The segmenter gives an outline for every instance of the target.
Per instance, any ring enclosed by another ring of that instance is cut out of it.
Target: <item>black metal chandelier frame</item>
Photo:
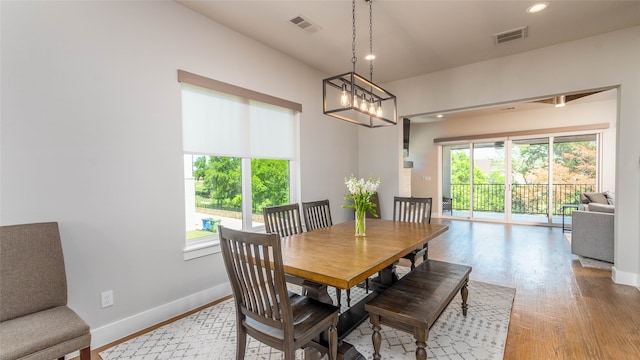
[[[355,72],[356,58],[355,46],[356,42],[355,7],[355,0],[352,0],[352,71],[331,77],[323,80],[323,113],[330,116],[346,121],[371,128],[396,125],[397,121],[397,100],[395,96],[373,82],[373,62],[370,58],[370,76],[369,80]],[[369,4],[369,26],[370,54],[373,54],[373,33],[372,10],[372,0],[366,0]]]

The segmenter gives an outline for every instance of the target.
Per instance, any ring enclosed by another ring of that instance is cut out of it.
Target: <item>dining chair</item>
[[[308,297],[289,292],[286,286],[280,239],[279,234],[263,234],[234,230],[219,226],[220,242],[225,265],[232,287],[236,309],[237,349],[236,360],[244,359],[248,335],[269,346],[283,351],[285,360],[294,360],[295,350],[311,346],[323,353],[328,355],[331,360],[337,359],[337,325],[339,314],[339,308],[330,304],[323,303]],[[328,335],[328,348],[313,340]]]
[[[370,212],[366,212],[365,217],[368,218],[376,218],[381,219],[381,210],[380,205],[378,192],[377,192],[372,195],[372,196],[370,201],[377,206],[375,206],[375,212],[376,210],[377,217],[372,215]]]
[[[303,213],[305,225],[307,231],[312,231],[332,226],[332,219],[330,209],[330,204],[328,199],[302,203]],[[336,292],[337,306],[341,307],[341,301],[342,289],[339,288],[335,288]],[[350,289],[346,289],[347,301],[347,306],[350,307],[351,295]]]
[[[303,202],[302,205],[304,217],[305,225],[307,231],[311,231],[328,227],[332,225],[332,220],[329,200],[325,199],[325,200],[314,201],[310,202]]]
[[[431,219],[432,205],[432,198],[400,197],[394,196],[393,220],[398,221],[421,223],[430,223]],[[411,269],[412,271],[415,267],[416,258],[423,257],[423,261],[426,261],[428,254],[428,244],[426,244],[403,257],[411,261]]]
[[[301,219],[299,205],[297,204],[292,204],[272,206],[263,208],[263,214],[266,233],[275,233],[282,237],[303,233],[304,231]],[[287,282],[297,285],[301,287],[301,293],[304,295],[306,291],[304,286],[305,280],[291,275],[285,275]]]
[[[283,237],[301,233],[304,231],[301,219],[299,205],[297,204],[289,204],[285,205],[282,205],[266,207],[263,208],[263,213],[266,233],[276,233]]]

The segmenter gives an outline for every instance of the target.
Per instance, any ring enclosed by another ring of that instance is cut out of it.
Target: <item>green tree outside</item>
[[[242,179],[241,158],[217,156],[200,156],[193,163],[193,172],[196,183],[196,207],[209,207],[241,212],[242,202]],[[289,202],[289,164],[288,160],[251,159],[253,213],[261,214],[263,207],[267,206],[285,204]]]
[[[553,149],[554,170],[553,175],[553,183],[559,185],[594,184],[596,175],[596,163],[597,149],[595,141],[555,142]],[[533,144],[529,146],[517,146],[518,150],[512,152],[513,183],[525,185],[548,184],[548,144]],[[453,191],[452,196],[455,209],[462,210],[470,210],[469,192],[471,184],[470,175],[470,158],[467,151],[451,151],[451,184],[462,191]],[[479,192],[489,189],[489,185],[504,184],[505,180],[503,172],[499,171],[492,171],[486,172],[474,166],[473,170],[475,191],[474,208],[478,211],[504,211],[504,194],[502,190],[487,198],[479,198]],[[547,188],[543,186],[537,188],[532,186],[529,193],[521,198],[512,195],[517,211],[522,213],[539,211],[542,206],[546,209],[548,192]],[[561,203],[577,203],[580,192],[585,191],[583,186],[572,189],[566,186],[569,192],[555,195],[559,200],[554,213],[558,213]],[[499,163],[503,162],[502,158],[490,159]]]

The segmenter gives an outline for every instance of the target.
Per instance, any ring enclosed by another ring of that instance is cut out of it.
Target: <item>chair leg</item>
[[[91,360],[91,351],[90,347],[86,347],[86,348],[80,350],[80,360]],[[64,357],[63,358],[64,360]]]
[[[285,346],[283,353],[284,353],[284,360],[295,360],[295,348],[294,350],[293,346]]]
[[[349,295],[351,294],[350,289],[348,289],[346,290],[347,298],[347,307],[350,307],[351,296]]]
[[[336,292],[337,306],[340,307],[341,305],[341,290],[340,288],[336,288]]]
[[[245,356],[246,344],[246,333],[241,329],[242,328],[238,325],[241,324],[240,319],[238,320],[236,324],[237,328],[237,344],[236,359],[239,360],[244,360]]]

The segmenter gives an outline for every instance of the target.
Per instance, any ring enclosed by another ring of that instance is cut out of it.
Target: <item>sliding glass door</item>
[[[443,204],[451,199],[451,211],[443,212],[443,216],[524,223],[562,223],[562,204],[577,204],[580,192],[596,191],[598,135],[594,134],[581,135],[553,136],[531,138],[503,139],[442,146],[442,184]]]
[[[530,222],[545,223],[549,222],[549,143],[549,137],[542,138],[511,140],[511,179],[510,183],[511,195],[511,220],[519,222]]]
[[[473,151],[472,202],[472,213],[474,218],[497,220],[505,220],[505,155],[504,141],[491,141],[493,142],[475,143],[472,144]]]
[[[593,192],[597,191],[598,136],[594,134],[559,136],[553,138],[552,165],[552,222],[558,224],[562,222],[563,204],[578,204],[580,193],[587,192]],[[567,209],[567,216],[569,211],[574,209]]]

